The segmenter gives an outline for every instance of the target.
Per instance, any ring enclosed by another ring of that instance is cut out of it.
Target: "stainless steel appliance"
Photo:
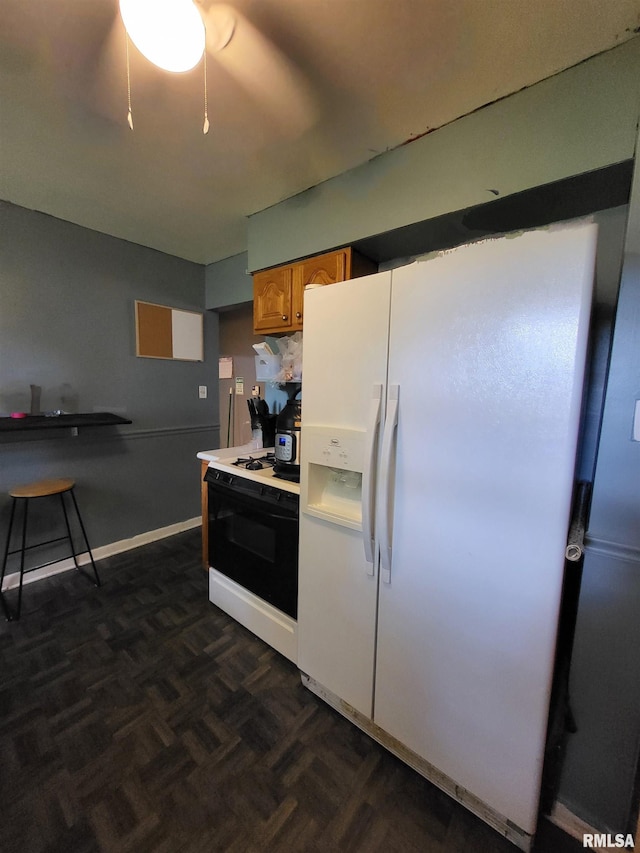
[[[300,453],[301,443],[300,439],[302,422],[301,401],[296,398],[300,391],[300,385],[296,385],[290,394],[287,403],[277,417],[275,439],[275,455],[276,461],[275,468],[276,476],[298,482],[300,477]]]
[[[208,488],[209,596],[210,600],[270,645],[295,662],[297,655],[298,518],[299,485],[275,477],[273,452],[258,450],[254,454],[211,459],[204,478]]]

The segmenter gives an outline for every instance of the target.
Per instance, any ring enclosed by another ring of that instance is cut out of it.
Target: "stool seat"
[[[3,561],[0,576],[0,605],[8,621],[20,618],[24,574],[59,562],[72,556],[76,571],[86,574],[81,568],[77,558],[83,553],[87,554],[92,567],[95,586],[100,587],[100,580],[74,492],[75,482],[72,478],[51,478],[12,488],[9,492],[12,503]],[[30,500],[40,498],[58,498],[63,516],[66,535],[61,536],[27,545],[27,520]],[[3,592],[3,583],[6,571],[8,556],[20,553],[20,571],[18,587],[17,607],[14,615],[10,611]],[[25,567],[25,553],[33,549],[67,540],[72,554],[53,559],[35,566]],[[84,547],[79,553],[76,547],[65,500],[65,496],[75,512],[75,517],[84,541]],[[18,505],[22,510],[21,547],[10,550],[15,515]]]
[[[74,479],[62,478],[56,479],[46,479],[33,483],[12,488],[9,492],[9,496],[15,498],[32,498],[43,497],[62,493],[68,491],[74,487],[75,483]]]

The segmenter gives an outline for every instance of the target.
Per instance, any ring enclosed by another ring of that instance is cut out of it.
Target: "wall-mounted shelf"
[[[106,412],[94,413],[63,414],[50,416],[42,415],[28,415],[23,418],[0,417],[0,432],[16,432],[40,429],[71,428],[131,424],[132,421],[118,415]]]

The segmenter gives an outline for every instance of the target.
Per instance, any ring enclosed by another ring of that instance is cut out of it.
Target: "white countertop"
[[[300,484],[275,477],[272,466],[266,466],[262,469],[253,471],[233,465],[234,461],[240,456],[245,457],[251,456],[257,458],[264,455],[268,452],[273,452],[275,448],[255,448],[251,443],[240,447],[224,448],[199,452],[196,457],[209,463],[208,467],[229,472],[257,482],[267,483],[271,486],[296,494],[300,494]]]
[[[273,451],[273,448],[255,448],[253,444],[249,443],[242,446],[223,448],[206,451],[197,452],[197,458],[208,462],[226,459],[234,459],[241,456],[247,456],[251,455],[255,456],[262,455],[268,451]]]

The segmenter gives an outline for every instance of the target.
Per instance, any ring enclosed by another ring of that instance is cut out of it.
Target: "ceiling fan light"
[[[190,70],[199,62],[205,48],[205,29],[201,16],[192,0],[120,0],[120,11],[127,33],[134,44],[147,59],[162,69],[173,72],[182,72]]]

